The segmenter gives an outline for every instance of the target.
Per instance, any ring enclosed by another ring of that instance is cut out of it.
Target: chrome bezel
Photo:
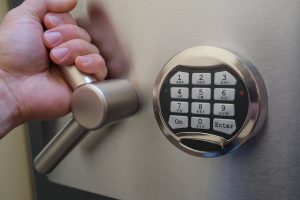
[[[153,106],[156,119],[160,128],[169,141],[182,150],[192,155],[202,157],[214,157],[228,153],[237,148],[247,141],[250,138],[255,135],[264,123],[267,113],[268,102],[267,91],[263,80],[260,74],[250,62],[244,58],[227,50],[210,46],[200,46],[188,49],[178,54],[168,61],[160,72],[155,83],[153,93]],[[222,137],[203,132],[192,133],[186,132],[179,133],[175,135],[168,127],[165,122],[162,115],[160,105],[160,90],[165,79],[171,71],[179,65],[189,66],[193,68],[216,66],[224,64],[231,68],[240,78],[244,84],[248,93],[249,106],[247,116],[243,125],[239,132],[234,135],[229,141]],[[185,138],[204,141],[220,145],[222,150],[220,151],[198,151],[184,146],[180,141]]]

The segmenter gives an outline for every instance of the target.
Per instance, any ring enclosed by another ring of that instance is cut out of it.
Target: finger
[[[50,49],[55,47],[67,41],[75,39],[79,39],[84,40],[88,42],[91,42],[91,38],[87,32],[83,29],[75,25],[65,24],[67,25],[62,25],[55,28],[49,30],[44,33],[44,44]]]
[[[48,11],[58,13],[69,12],[73,9],[74,9],[77,3],[77,0],[47,0],[47,5]]]
[[[59,65],[70,65],[74,63],[77,56],[81,56],[89,54],[99,54],[99,51],[97,47],[88,42],[84,40],[79,39],[75,39],[66,42],[52,49],[50,53],[50,57],[53,62]]]
[[[98,54],[90,54],[88,55],[82,56],[78,56],[75,60],[75,65],[82,71],[88,74],[93,74],[96,78],[98,80],[104,80],[107,75],[107,70],[104,59]]]
[[[120,77],[126,75],[129,71],[130,62],[129,57],[124,50],[121,44],[117,34],[104,7],[97,3],[91,1],[88,8],[89,16],[91,20],[90,24],[83,21],[79,21],[78,24],[83,27],[88,31],[92,38],[93,42],[99,49],[106,62],[108,69],[108,77]]]
[[[47,13],[44,18],[44,24],[47,29],[51,29],[60,25],[65,24],[71,24],[76,25],[76,21],[73,18],[69,13]]]

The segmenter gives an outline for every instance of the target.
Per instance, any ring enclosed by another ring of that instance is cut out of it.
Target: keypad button
[[[192,76],[192,84],[195,85],[211,85],[211,73],[193,73]]]
[[[234,116],[235,114],[235,108],[234,104],[214,104],[214,108],[213,111],[214,115],[221,116]]]
[[[223,72],[219,72],[215,73],[214,80],[214,84],[217,85],[236,85],[237,81],[235,77],[233,75],[226,71],[221,71]]]
[[[213,122],[213,128],[216,132],[217,131],[230,135],[236,130],[236,124],[235,120],[227,119],[214,119]]]
[[[211,103],[203,103],[193,102],[192,105],[191,111],[193,114],[197,114],[208,115],[211,113],[210,104]]]
[[[171,90],[171,98],[182,99],[188,99],[189,97],[189,90],[188,88],[178,87],[172,87]]]
[[[169,122],[168,122],[171,128],[174,129],[187,128],[188,126],[188,117],[184,116],[182,116],[170,115],[169,118]]]
[[[181,85],[185,85],[189,84],[189,73],[185,72],[184,72],[178,71],[180,72],[175,73],[170,80],[170,84]]]
[[[203,129],[207,130],[210,129],[210,118],[194,117],[192,117],[191,120],[191,127],[195,129]]]
[[[178,113],[188,113],[188,102],[172,101],[171,100],[170,110],[171,112]]]
[[[216,88],[214,91],[214,99],[217,100],[230,101],[234,101],[235,99],[235,89],[227,88]]]
[[[205,100],[210,100],[211,98],[211,89],[209,88],[192,88],[192,99]]]

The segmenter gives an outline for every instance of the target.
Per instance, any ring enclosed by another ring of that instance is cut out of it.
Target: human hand
[[[12,10],[7,14],[0,27],[0,92],[1,96],[0,101],[0,138],[4,136],[12,128],[22,123],[31,119],[47,119],[57,117],[66,114],[70,111],[70,103],[71,91],[60,75],[57,71],[55,66],[49,62],[50,60],[57,65],[70,65],[75,63],[78,68],[84,72],[95,75],[99,80],[104,79],[107,73],[105,63],[98,50],[95,46],[90,43],[91,39],[88,33],[77,26],[75,21],[68,13],[76,6],[76,0],[26,0],[23,4]],[[43,26],[49,29],[44,32]],[[49,53],[48,49],[50,49],[50,58]]]

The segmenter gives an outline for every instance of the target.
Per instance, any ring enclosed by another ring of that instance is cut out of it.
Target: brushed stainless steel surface
[[[129,81],[121,79],[115,80],[109,80],[92,84],[87,84],[80,87],[75,90],[72,96],[72,111],[77,122],[83,127],[90,130],[95,129],[99,129],[104,125],[108,125],[119,121],[123,119],[133,115],[138,109],[139,101],[138,95],[134,87]]]
[[[74,66],[63,66],[65,67],[60,67],[61,70],[64,76],[64,77],[71,88],[74,90],[78,87],[84,84],[96,82],[97,80],[93,76],[80,71]]]
[[[300,74],[300,19],[300,0],[283,1],[261,0],[244,1],[238,0],[192,0],[188,1],[176,0],[162,0],[143,1],[139,0],[123,1],[102,0],[97,3],[103,3],[106,10],[111,14],[111,18],[128,51],[132,57],[132,68],[131,77],[139,87],[145,100],[145,105],[139,113],[125,122],[98,132],[90,133],[48,177],[53,182],[120,199],[197,199],[217,200],[222,199],[241,199],[245,200],[262,199],[298,200],[300,196],[300,156],[297,151],[300,139],[300,107],[298,103],[300,98],[299,80]],[[156,122],[152,109],[152,91],[155,80],[162,67],[170,57],[183,50],[198,45],[207,45],[218,46],[238,52],[251,60],[261,73],[267,87],[269,98],[268,122],[259,134],[236,151],[221,157],[210,159],[193,157],[177,149],[163,136]],[[79,9],[84,13],[82,9],[85,5],[85,1],[80,1]]]
[[[171,142],[180,149],[192,155],[203,157],[214,157],[226,154],[234,150],[239,147],[258,132],[264,123],[267,114],[268,102],[267,92],[265,84],[261,76],[254,66],[247,60],[238,56],[227,50],[215,47],[207,46],[199,46],[191,48],[185,50],[176,55],[170,60],[166,64],[159,74],[154,86],[153,93],[153,106],[156,119],[161,130],[169,140]],[[180,65],[186,66],[192,69],[194,68],[199,69],[202,67],[210,67],[212,68],[217,65],[225,65],[237,74],[244,84],[249,95],[248,100],[249,101],[248,114],[242,127],[236,135],[229,140],[222,137],[203,132],[194,133],[182,132],[175,135],[168,127],[162,116],[160,97],[161,89],[164,82],[169,73],[174,70]],[[216,151],[201,151],[189,148],[181,143],[182,139],[190,139],[208,142],[221,146],[220,150]]]
[[[50,141],[43,149],[34,160],[34,164],[37,171],[41,173],[47,173],[51,172],[68,153],[85,137],[88,132],[85,128],[81,127],[74,119],[70,119],[65,125]]]

